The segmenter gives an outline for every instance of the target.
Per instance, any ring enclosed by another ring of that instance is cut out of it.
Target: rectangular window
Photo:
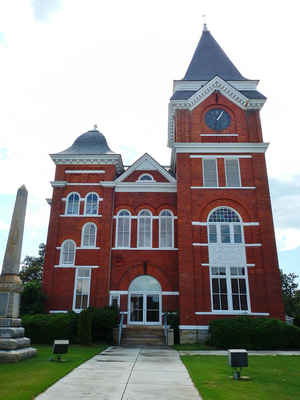
[[[221,228],[221,243],[229,243],[231,242],[230,237],[230,226],[226,224],[227,225],[223,225],[223,223],[220,228]]]
[[[216,159],[215,159],[203,159],[203,186],[208,187],[217,187],[218,185],[217,161]]]
[[[163,248],[172,248],[173,246],[173,218],[171,217],[160,217],[159,224],[159,246]]]
[[[91,274],[91,269],[87,267],[83,268],[78,268],[76,271],[75,280],[74,303],[73,307],[75,311],[80,311],[89,307],[90,286]]]
[[[212,309],[216,311],[246,311],[249,309],[246,269],[245,267],[211,267],[211,279],[212,301]]]
[[[130,227],[131,221],[130,217],[124,217],[120,216],[117,220],[117,242],[116,247],[126,248],[130,247]]]
[[[235,225],[233,226],[234,228],[234,243],[242,243],[242,233],[241,226],[239,225]]]
[[[138,247],[152,248],[152,218],[147,216],[148,217],[139,217],[138,222]]]
[[[215,225],[208,225],[208,239],[209,243],[217,243],[217,226]]]
[[[239,166],[239,160],[237,159],[225,159],[225,165],[226,185],[228,187],[240,187],[241,185],[240,175]]]

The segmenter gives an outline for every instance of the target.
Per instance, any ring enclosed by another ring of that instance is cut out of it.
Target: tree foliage
[[[280,272],[281,281],[283,300],[286,314],[292,316],[296,316],[294,315],[300,314],[300,297],[298,291],[297,293],[298,284],[295,280],[299,277],[296,274],[292,273],[285,274],[281,269]]]
[[[22,264],[22,268],[20,274],[19,273],[20,278],[24,284],[29,283],[27,282],[37,281],[41,282],[42,278],[44,261],[45,253],[45,245],[46,244],[42,243],[39,246],[39,255],[38,257],[26,256]]]

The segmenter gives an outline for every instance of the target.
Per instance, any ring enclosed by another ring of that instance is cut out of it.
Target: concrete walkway
[[[38,400],[73,400],[82,399],[91,400],[172,400],[202,400],[193,384],[186,369],[180,359],[177,351],[169,349],[111,347],[75,369],[36,398]]]

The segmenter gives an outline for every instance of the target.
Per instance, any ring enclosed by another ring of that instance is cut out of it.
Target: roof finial
[[[98,128],[97,124],[94,124],[93,128],[95,129],[93,130],[97,130]]]
[[[202,15],[203,21],[203,31],[207,31],[208,30],[207,27],[206,18],[206,14],[204,14]]]

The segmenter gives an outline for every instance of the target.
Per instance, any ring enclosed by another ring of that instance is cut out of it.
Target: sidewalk
[[[180,359],[177,351],[168,349],[111,347],[78,367],[37,397],[36,400],[56,400],[61,399],[66,400],[89,399],[98,400],[202,400],[191,380],[187,371]]]

